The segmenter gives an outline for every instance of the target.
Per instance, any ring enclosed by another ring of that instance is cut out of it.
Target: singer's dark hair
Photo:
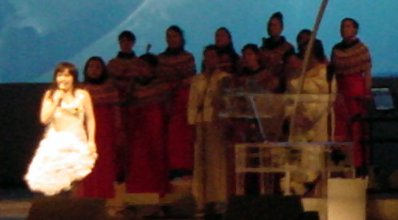
[[[56,66],[53,73],[53,81],[50,87],[50,94],[52,95],[53,93],[58,87],[56,80],[57,74],[66,70],[68,70],[69,74],[71,74],[73,78],[73,93],[71,94],[74,94],[75,90],[76,89],[79,82],[78,81],[78,71],[75,65],[69,62],[61,62],[56,65]]]

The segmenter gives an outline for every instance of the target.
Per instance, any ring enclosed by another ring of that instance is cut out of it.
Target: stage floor
[[[177,189],[175,193],[167,195],[164,199],[156,200],[154,196],[148,195],[128,195],[125,200],[129,204],[125,210],[120,214],[108,219],[113,220],[142,219],[162,219],[167,220],[178,219],[182,220],[197,219],[223,219],[222,215],[214,215],[203,218],[185,217],[194,210],[189,196],[185,197],[185,203],[173,203],[173,200],[184,200],[184,194],[181,192],[187,192],[182,183],[181,189]],[[32,203],[38,196],[33,194],[25,189],[0,189],[0,220],[23,220],[27,219]],[[367,220],[394,220],[398,219],[398,192],[373,192],[367,194],[366,209]],[[302,201],[305,211],[310,211],[317,210],[321,220],[325,220],[325,209],[326,199],[304,198]],[[162,205],[158,206],[160,202]]]

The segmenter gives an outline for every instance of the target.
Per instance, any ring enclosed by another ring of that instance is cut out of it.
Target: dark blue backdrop
[[[185,30],[187,41],[187,49],[194,53],[198,64],[203,46],[212,42],[214,31],[221,26],[226,26],[232,31],[237,51],[245,44],[249,42],[260,44],[261,40],[266,34],[266,21],[273,12],[280,11],[285,15],[285,34],[289,41],[293,42],[298,31],[304,28],[312,28],[321,0],[286,0],[282,1],[264,0],[220,0],[216,1],[200,0],[191,1],[183,0],[134,0],[116,0],[112,1],[102,0],[89,1],[79,0],[2,0],[0,6],[0,83],[15,82],[48,82],[51,78],[51,70],[58,61],[67,60],[75,63],[81,68],[86,59],[92,55],[98,55],[108,59],[114,56],[117,50],[116,37],[121,30],[129,29],[135,32],[138,38],[136,49],[139,54],[143,53],[146,44],[152,43],[154,53],[161,52],[165,48],[164,31],[171,24],[178,24]],[[323,40],[328,54],[333,44],[340,40],[339,31],[339,21],[347,16],[356,18],[360,23],[360,37],[369,47],[373,55],[375,76],[389,76],[398,73],[398,40],[398,21],[395,14],[398,10],[398,4],[388,0],[334,0],[329,2],[319,33],[319,38]]]

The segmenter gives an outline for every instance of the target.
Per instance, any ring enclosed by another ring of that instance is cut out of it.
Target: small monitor
[[[378,88],[373,88],[371,89],[373,97],[375,108],[377,110],[381,111],[390,110],[394,110],[395,108],[393,97],[391,92],[389,88],[385,87],[382,87]]]

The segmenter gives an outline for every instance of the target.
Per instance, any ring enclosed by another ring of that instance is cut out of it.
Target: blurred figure
[[[115,58],[110,60],[107,66],[110,77],[114,83],[123,101],[126,101],[129,92],[133,89],[134,83],[134,78],[138,76],[140,72],[136,70],[142,67],[142,62],[137,58],[133,50],[136,40],[135,34],[130,31],[125,30],[120,33],[118,37],[118,41],[120,50]]]
[[[335,110],[336,117],[335,126],[335,137],[336,141],[353,141],[353,153],[354,165],[358,168],[357,173],[359,176],[366,175],[364,171],[366,164],[366,150],[363,141],[366,129],[360,118],[367,113],[367,101],[370,96],[370,90],[372,85],[371,76],[371,56],[367,47],[357,36],[359,28],[359,23],[352,18],[345,18],[341,21],[340,32],[343,41],[336,44],[332,50],[330,67],[332,74],[336,77],[338,97]]]
[[[287,82],[287,93],[292,94],[314,94],[327,95],[335,92],[335,83],[328,81],[327,74],[327,70],[328,62],[324,50],[322,42],[318,39],[314,39],[312,50],[309,57],[304,78],[303,85],[300,84],[303,59],[309,43],[312,32],[307,29],[302,29],[297,36],[298,53],[297,56],[292,56],[288,58],[287,71],[291,71],[286,73],[288,81]],[[328,102],[329,96],[323,96],[328,99],[321,101],[320,99],[318,103],[306,104],[305,109],[301,109],[309,117],[300,117],[297,115],[302,121],[297,123],[301,124],[304,130],[300,130],[299,134],[291,134],[292,141],[329,141],[329,136],[327,122],[327,118],[329,110]],[[334,101],[333,97],[330,101]]]
[[[242,49],[242,67],[238,74],[234,78],[234,88],[242,92],[257,93],[276,93],[280,79],[267,69],[260,65],[260,51],[257,45],[253,44],[246,44]],[[264,124],[263,118],[255,118],[251,119],[244,118],[236,120],[233,120],[235,124],[235,137],[237,138],[236,142],[260,142],[266,140],[274,141],[278,139],[279,133],[277,128],[278,126],[270,121]],[[255,110],[264,111],[264,109],[251,109],[253,108],[252,104],[248,102],[248,99],[242,100],[243,103],[239,105],[249,108],[246,113],[254,114]],[[265,129],[259,129],[261,125]],[[272,102],[267,104],[272,105]],[[265,128],[264,125],[268,125]]]
[[[328,62],[324,50],[323,44],[319,39],[315,39],[313,43],[312,51],[310,54],[307,67],[306,66],[305,80],[303,86],[302,93],[307,94],[328,94],[327,70]],[[289,77],[288,88],[287,93],[294,93],[298,92],[298,80],[300,76],[297,72],[298,68],[301,71],[302,66],[307,47],[310,40],[311,35],[311,31],[307,29],[302,29],[297,36],[298,52],[296,56],[288,56],[288,60],[290,61],[289,66],[295,74],[290,74]]]
[[[108,63],[107,68],[109,73],[109,77],[117,90],[120,98],[121,106],[121,110],[122,132],[126,133],[132,130],[137,130],[137,128],[133,128],[133,126],[140,126],[130,120],[129,121],[130,116],[136,114],[133,112],[129,112],[129,106],[131,103],[131,97],[135,87],[136,86],[135,79],[139,77],[145,77],[147,72],[143,71],[145,63],[138,58],[133,50],[136,40],[135,34],[130,31],[125,30],[120,33],[118,37],[118,41],[120,50],[115,58],[111,59]],[[118,137],[122,140],[117,140],[120,144],[117,156],[118,165],[117,172],[117,181],[120,183],[124,182],[128,172],[127,168],[130,160],[127,156],[131,146],[127,143],[126,134],[123,134]]]
[[[196,130],[193,187],[193,193],[196,199],[198,212],[203,212],[206,204],[212,203],[216,212],[221,212],[225,211],[227,196],[227,154],[223,136],[224,126],[218,115],[219,110],[222,105],[222,101],[221,97],[223,89],[227,87],[230,82],[230,75],[218,69],[219,59],[216,47],[212,45],[206,47],[203,53],[204,70],[202,74],[196,75],[192,80],[192,84],[190,90],[188,108],[188,119],[189,123],[195,126]]]
[[[288,74],[287,89],[287,94],[301,94],[296,109],[289,109],[293,106],[288,106],[287,114],[290,121],[295,120],[290,125],[289,142],[313,142],[320,143],[329,141],[328,118],[331,104],[334,100],[334,93],[330,94],[329,87],[329,83],[327,79],[327,61],[322,42],[316,38],[309,57],[305,73],[303,84],[301,85],[302,62],[310,40],[311,35],[311,31],[304,29],[297,34],[298,57],[293,57],[288,59],[290,63],[286,66],[296,67],[289,70],[297,71],[299,67],[299,74]],[[324,146],[321,144],[318,145],[311,144],[302,146],[300,153],[300,166],[302,169],[293,172],[291,178],[290,191],[294,194],[307,196],[316,195],[316,188],[321,179],[322,170],[325,166],[324,161]],[[287,185],[281,184],[285,191],[288,190]],[[297,63],[297,58],[301,60]],[[296,111],[294,115],[292,111]]]
[[[286,40],[284,36],[281,35],[284,27],[283,16],[281,12],[275,12],[270,18],[267,25],[268,38],[263,38],[263,43],[261,47],[261,66],[265,67],[271,71],[274,75],[280,78],[278,89],[278,92],[285,92],[285,78],[282,73],[285,63],[284,57],[288,54],[294,53],[294,48],[291,43]]]
[[[220,65],[219,66],[220,70],[221,70],[228,73],[234,74],[238,71],[239,67],[239,62],[240,58],[238,54],[236,52],[234,48],[232,37],[232,36],[229,30],[225,27],[219,27],[215,33],[215,44],[219,58]]]
[[[40,119],[41,123],[47,126],[44,137],[41,141],[29,166],[28,171],[24,178],[32,191],[40,192],[48,196],[71,190],[77,183],[89,174],[92,170],[97,157],[95,137],[95,121],[90,94],[85,90],[77,87],[78,79],[78,73],[76,68],[72,63],[62,62],[55,67],[53,82],[51,86],[45,93],[42,100],[40,115]]]
[[[311,37],[312,31],[308,29],[303,29],[297,34],[296,39],[297,47],[298,51],[297,54],[300,59],[303,60],[305,55],[305,52]],[[317,56],[320,57],[320,55]]]
[[[156,56],[150,53],[146,53],[138,58],[145,63],[144,68],[141,70],[146,72],[147,77],[140,77],[135,79],[136,85],[132,95],[133,102],[129,105],[129,113],[128,124],[133,126],[128,128],[127,134],[129,138],[130,147],[129,156],[130,161],[126,181],[126,188],[128,193],[154,193],[162,196],[167,192],[168,188],[167,158],[165,141],[164,104],[165,99],[163,93],[168,89],[158,77],[156,70],[157,70],[158,60]]]
[[[101,57],[93,56],[88,59],[84,67],[84,87],[90,92],[92,99],[96,121],[96,135],[95,137],[97,145],[98,158],[95,166],[91,174],[86,177],[80,186],[80,195],[84,197],[92,197],[97,198],[110,199],[115,196],[114,185],[113,185],[116,180],[116,155],[118,148],[117,142],[122,132],[119,101],[120,102],[119,96],[117,91],[109,79],[108,73],[106,69],[106,65]]]
[[[168,93],[169,98],[165,104],[166,112],[166,145],[171,179],[178,177],[191,176],[193,165],[193,127],[187,123],[187,107],[191,77],[195,75],[196,71],[195,62],[193,55],[185,50],[185,41],[183,31],[180,27],[173,25],[167,29],[166,34],[167,47],[165,51],[158,55],[158,59],[159,63],[158,70],[159,77],[172,86]]]
[[[117,90],[109,78],[105,62],[101,57],[93,56],[88,59],[84,67],[84,87],[91,93],[96,121],[96,134],[95,138],[97,144],[98,158],[92,173],[85,178],[79,186],[77,192],[77,196],[106,199],[106,206],[109,214],[113,216],[124,208],[122,196],[119,191],[114,190],[119,186],[116,184],[117,174],[121,172],[118,168],[123,166],[120,162],[125,160],[119,160],[125,152],[121,152],[123,143],[120,142],[126,139],[123,137],[125,128],[122,125],[121,117],[120,98]]]
[[[242,67],[240,71],[236,76],[234,80],[234,87],[240,91],[249,93],[264,95],[260,98],[256,97],[255,105],[250,101],[249,96],[243,97],[239,100],[239,106],[248,106],[247,113],[252,117],[248,117],[235,118],[231,120],[235,143],[260,143],[264,141],[278,141],[282,132],[281,128],[284,111],[281,104],[281,100],[277,99],[271,95],[277,92],[280,78],[267,68],[261,66],[260,50],[256,44],[246,44],[242,49]],[[267,184],[266,190],[265,194],[270,194],[275,191],[272,184],[264,183],[260,183],[259,175],[255,173],[247,173],[245,179],[245,188],[246,194],[250,194],[259,195],[259,184]],[[273,175],[267,175],[267,181],[271,182],[276,177]],[[251,166],[259,166],[258,161],[251,161]],[[263,118],[264,114],[269,116]]]
[[[246,44],[242,49],[242,66],[241,71],[237,74],[236,81],[236,86],[246,91],[256,92],[267,92],[272,93],[277,92],[279,82],[279,78],[275,75],[267,68],[261,67],[260,58],[260,49],[254,44]]]

